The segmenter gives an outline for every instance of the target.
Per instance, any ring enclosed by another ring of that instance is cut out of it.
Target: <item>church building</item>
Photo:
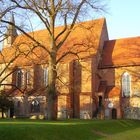
[[[112,40],[109,40],[107,28],[106,24],[106,20],[104,18],[76,24],[70,35],[60,50],[57,55],[57,60],[62,59],[57,66],[57,94],[56,113],[58,119],[73,118],[90,119],[94,118],[107,119],[128,118],[129,119],[140,119],[140,37],[136,37]],[[48,79],[48,55],[44,47],[39,46],[24,34],[18,35],[15,27],[9,25],[6,36],[6,38],[3,43],[3,47],[0,54],[0,71],[2,72],[0,77],[1,83],[0,90],[9,96],[14,102],[14,107],[8,111],[8,115],[17,117],[42,118],[47,117],[47,107],[46,90]],[[27,33],[45,47],[49,48],[49,37],[47,29]],[[63,29],[63,25],[55,28],[56,35]],[[61,59],[61,56],[66,54],[67,55]],[[15,22],[13,17],[11,22]]]

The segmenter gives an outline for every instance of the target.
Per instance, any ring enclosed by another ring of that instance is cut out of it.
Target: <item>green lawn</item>
[[[0,140],[140,140],[140,121],[128,120],[76,120],[70,120],[53,122],[34,120],[27,120],[23,119],[19,120],[15,119],[11,120],[2,120],[1,118],[0,123]]]

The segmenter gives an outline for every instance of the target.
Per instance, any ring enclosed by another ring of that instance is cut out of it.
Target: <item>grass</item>
[[[71,120],[61,121],[51,122],[40,120],[36,120],[18,119],[20,120],[14,119],[1,119],[0,122],[0,140],[139,140],[140,138],[140,121],[136,120],[84,120]]]

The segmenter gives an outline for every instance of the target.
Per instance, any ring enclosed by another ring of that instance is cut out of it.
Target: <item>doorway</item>
[[[10,108],[10,118],[13,118],[14,114],[14,108],[12,108],[14,107]]]
[[[112,111],[112,119],[117,119],[117,109],[113,108]]]
[[[102,96],[97,97],[99,98],[99,104],[98,102],[99,107],[102,107]]]

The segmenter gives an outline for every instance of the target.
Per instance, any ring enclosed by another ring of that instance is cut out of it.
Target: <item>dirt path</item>
[[[109,134],[104,133],[100,131],[93,129],[92,131],[96,134],[100,136],[107,137],[107,138],[111,138],[111,135]]]

